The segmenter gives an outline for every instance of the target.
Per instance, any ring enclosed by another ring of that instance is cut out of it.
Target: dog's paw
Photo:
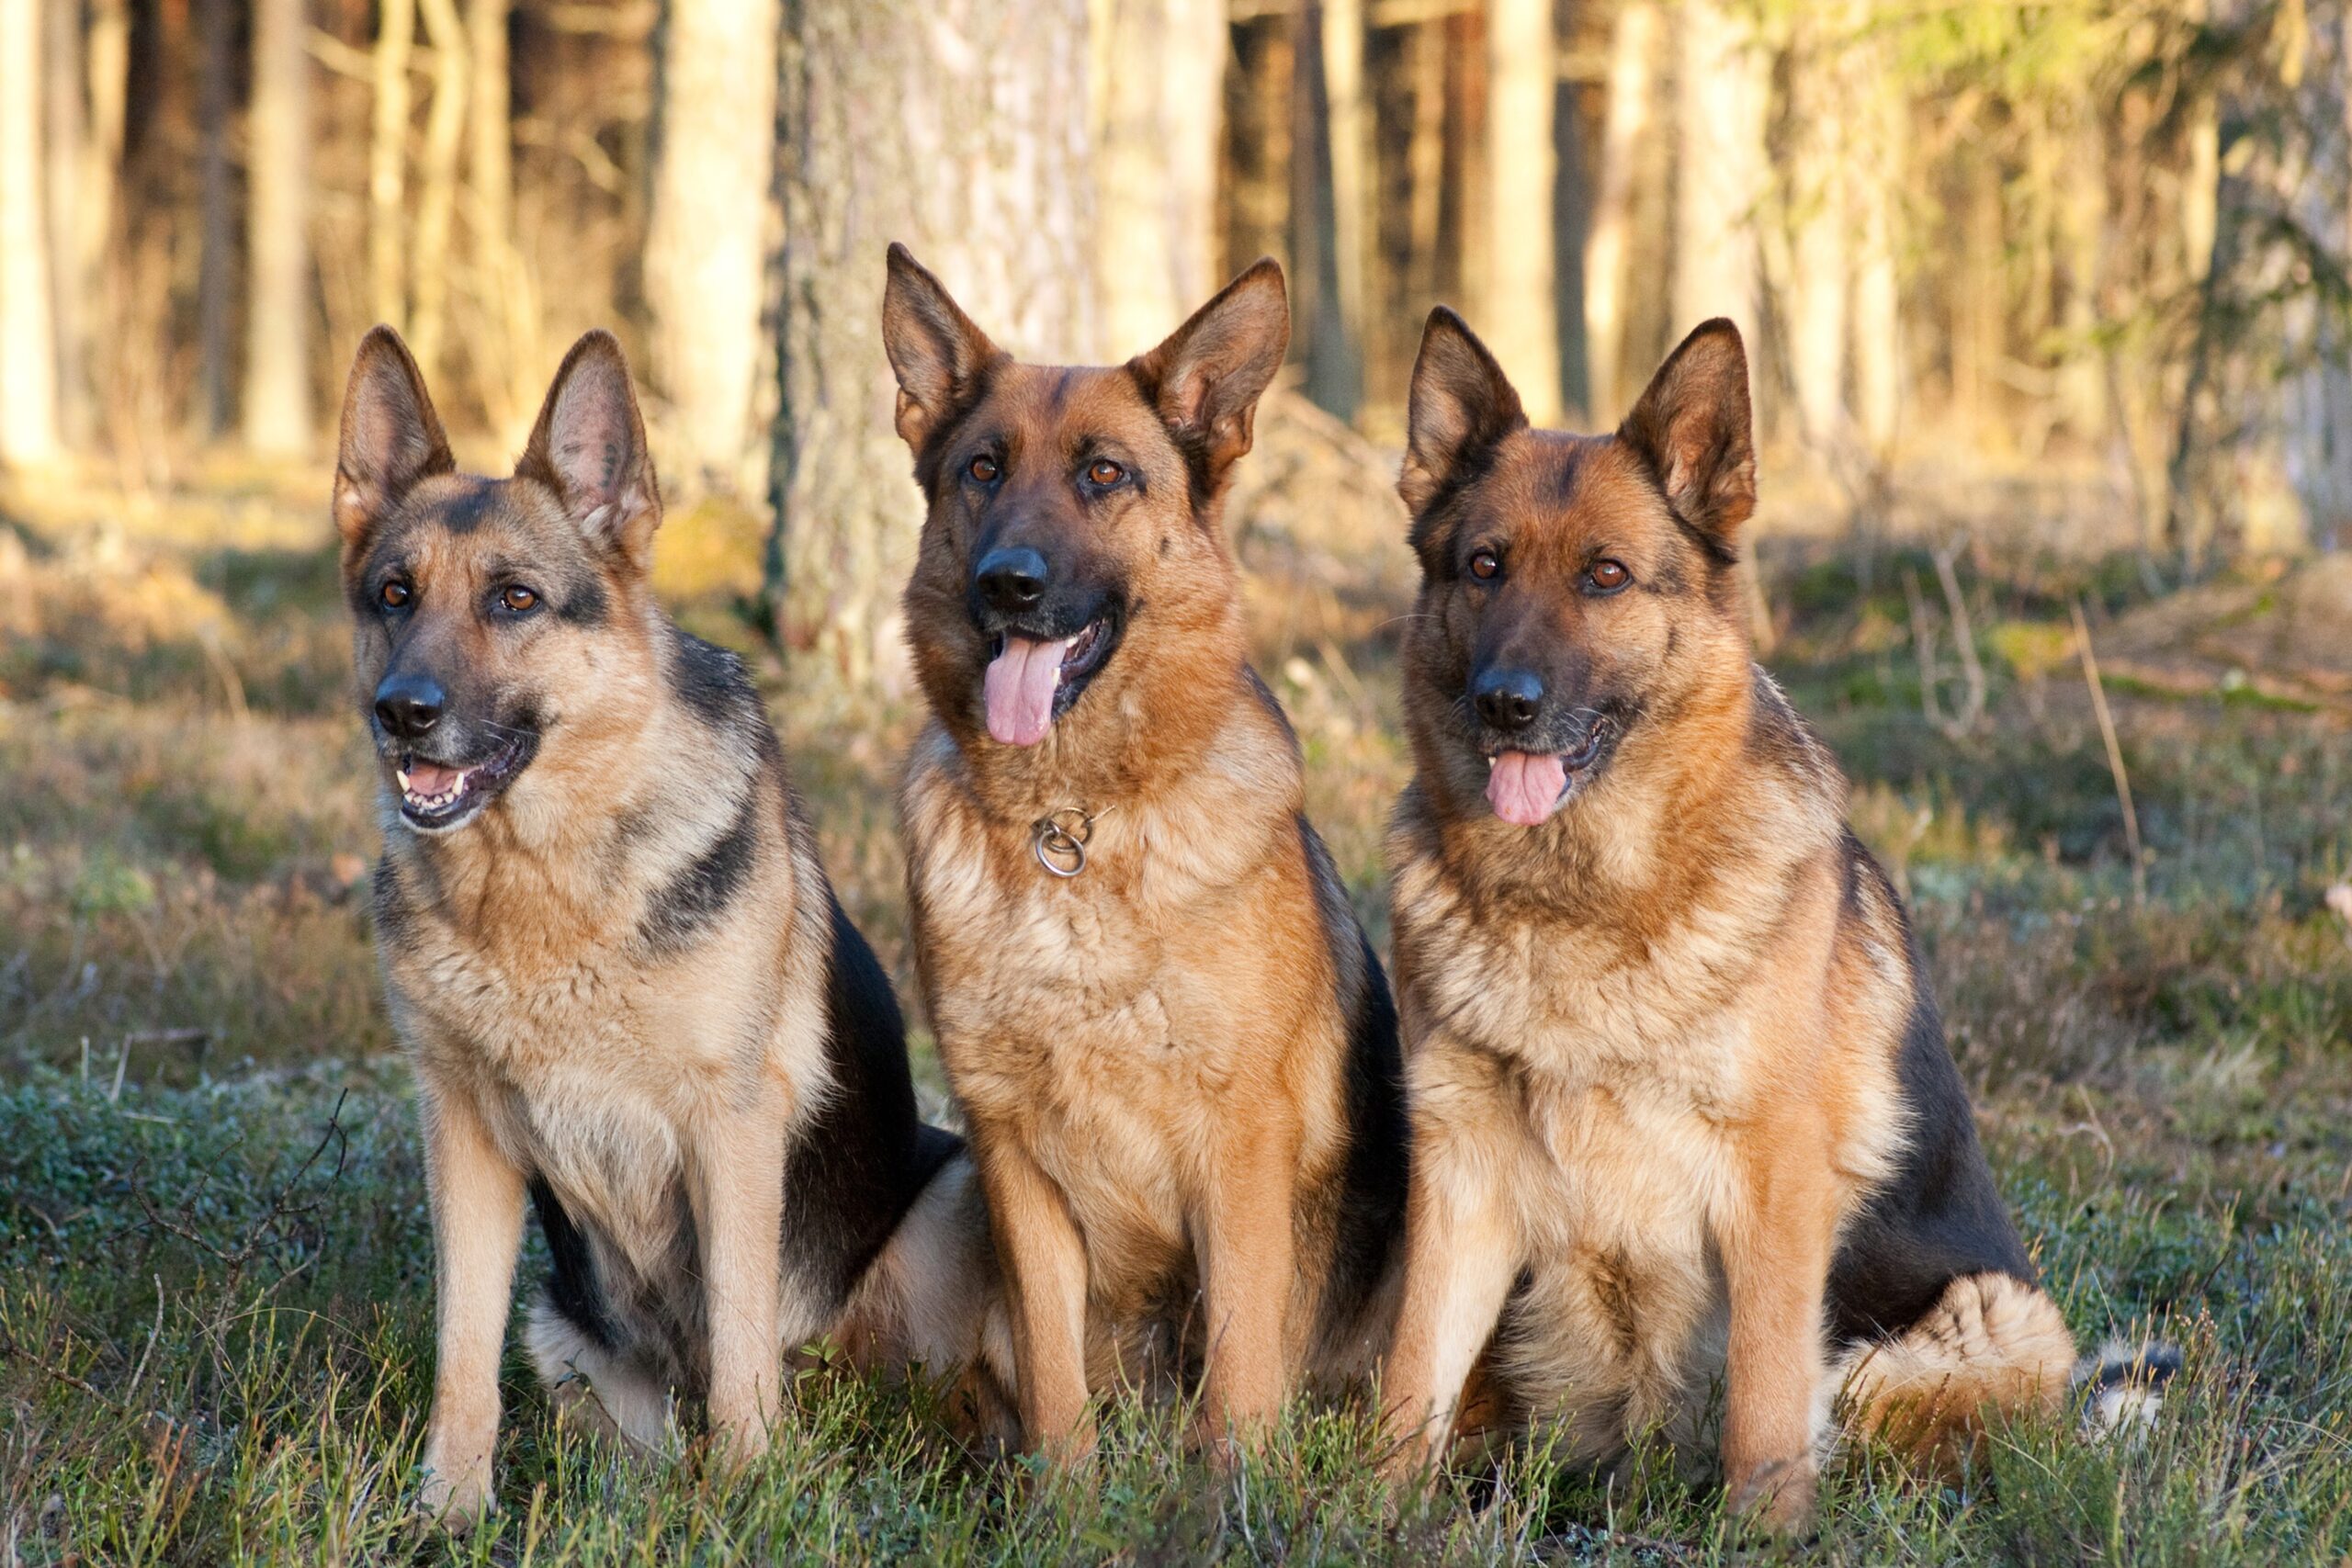
[[[427,1460],[425,1475],[419,1497],[419,1510],[424,1516],[454,1533],[466,1534],[484,1519],[495,1506],[490,1462],[485,1459],[469,1465],[443,1466]]]
[[[1818,1466],[1810,1456],[1759,1465],[1733,1483],[1727,1492],[1727,1507],[1747,1529],[1776,1540],[1796,1540],[1809,1535],[1814,1528],[1818,1495]]]

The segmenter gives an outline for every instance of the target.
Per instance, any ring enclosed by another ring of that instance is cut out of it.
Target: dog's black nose
[[[387,676],[378,688],[374,707],[379,720],[388,734],[400,739],[414,740],[427,734],[440,719],[446,704],[446,694],[438,682],[422,674],[397,671]]]
[[[1005,547],[989,551],[979,562],[974,578],[980,595],[990,608],[1001,614],[1016,614],[1035,608],[1045,596],[1050,570],[1040,552],[1028,547]]]
[[[1474,681],[1471,694],[1475,706],[1486,723],[1496,729],[1510,731],[1524,728],[1537,716],[1544,694],[1542,679],[1532,671],[1518,669],[1492,669],[1480,672]]]

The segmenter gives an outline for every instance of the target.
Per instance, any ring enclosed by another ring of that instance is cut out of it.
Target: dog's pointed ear
[[[1215,494],[1233,463],[1250,451],[1254,439],[1254,409],[1283,363],[1291,333],[1286,288],[1280,265],[1263,256],[1229,283],[1159,345],[1128,364],[1193,469],[1196,502]]]
[[[1621,426],[1617,435],[1647,461],[1676,513],[1708,540],[1719,559],[1736,558],[1736,531],[1753,513],[1757,491],[1748,374],[1742,337],[1734,322],[1718,317],[1697,327],[1668,357]]]
[[[1529,424],[1521,400],[1498,361],[1457,313],[1443,305],[1433,308],[1427,321],[1409,386],[1407,447],[1396,487],[1408,511],[1417,516],[1472,462],[1513,432]]]
[[[360,550],[384,514],[421,479],[454,470],[455,461],[419,368],[397,332],[380,324],[367,333],[354,359],[343,411],[332,509],[347,560]]]
[[[640,572],[650,567],[651,541],[662,517],[658,483],[623,350],[610,333],[598,329],[582,335],[560,366],[514,473],[551,489],[568,514],[594,546],[614,551]]]
[[[893,242],[887,252],[888,275],[882,313],[882,342],[899,384],[895,427],[910,449],[920,455],[930,437],[965,410],[978,393],[988,369],[1005,356],[902,243]]]

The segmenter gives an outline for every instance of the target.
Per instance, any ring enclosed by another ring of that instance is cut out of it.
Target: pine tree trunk
[[[1656,51],[1659,28],[1658,7],[1645,0],[1627,0],[1615,17],[1611,39],[1598,191],[1585,244],[1585,311],[1589,414],[1596,425],[1612,423],[1628,410],[1634,389],[1625,383],[1626,302],[1633,281],[1629,270],[1639,149],[1651,132]]]
[[[247,447],[268,456],[292,456],[307,451],[313,433],[309,367],[309,331],[311,305],[308,226],[311,122],[304,0],[259,0],[254,14],[253,71],[248,125],[248,289],[243,436]]]
[[[1318,220],[1319,241],[1328,247],[1316,288],[1306,297],[1311,308],[1306,336],[1306,392],[1317,404],[1342,419],[1352,419],[1363,399],[1374,222],[1371,204],[1374,127],[1364,72],[1367,19],[1363,0],[1318,0],[1312,12],[1319,18],[1317,71],[1301,74],[1306,85],[1319,86],[1321,107],[1320,135],[1299,140],[1302,152],[1319,144],[1324,166],[1301,165],[1302,173],[1323,175],[1317,196],[1329,205],[1318,215],[1314,201],[1296,204],[1301,217]]]
[[[57,398],[62,441],[70,449],[85,444],[94,423],[89,344],[92,319],[91,278],[80,263],[81,207],[87,197],[81,187],[88,141],[84,80],[81,6],[78,0],[48,0],[45,6],[44,159],[47,234],[56,341]]]
[[[1908,107],[1893,70],[1889,49],[1879,40],[1865,54],[1860,102],[1852,112],[1852,142],[1849,166],[1857,174],[1848,191],[1853,228],[1853,291],[1850,323],[1855,423],[1871,458],[1882,466],[1888,461],[1898,432],[1904,387],[1898,268],[1898,200],[1906,180]]]
[[[1800,435],[1815,452],[1827,453],[1846,429],[1844,382],[1849,281],[1847,180],[1844,118],[1852,99],[1849,73],[1840,69],[1848,40],[1823,25],[1820,12],[1801,19],[1797,53],[1792,73],[1792,136],[1783,179],[1792,233],[1787,295],[1788,359]]]
[[[199,90],[198,104],[199,166],[198,197],[199,262],[197,291],[199,427],[207,439],[224,436],[234,420],[232,351],[237,285],[235,199],[230,156],[231,120],[234,107],[234,39],[236,15],[229,6],[216,3],[198,6]]]
[[[1102,355],[1092,278],[1085,0],[791,0],[786,8],[779,119],[785,149],[779,405],[770,482],[776,521],[767,562],[767,601],[776,631],[789,647],[818,649],[854,688],[901,685],[905,662],[898,604],[923,510],[905,448],[894,431],[895,384],[879,340],[885,246],[903,240],[1001,346],[1024,357],[1081,362]]]
[[[42,186],[43,27],[41,0],[0,0],[0,463],[16,466],[50,464],[60,455],[53,306]]]
[[[455,0],[419,0],[419,10],[432,51],[433,93],[427,111],[413,237],[413,253],[419,263],[412,284],[411,347],[428,377],[440,375],[447,328],[451,240],[461,155],[465,145],[469,63],[466,29]]]
[[[1532,422],[1557,423],[1562,411],[1555,259],[1555,107],[1558,76],[1552,0],[1488,0],[1487,211],[1491,221],[1487,250],[1481,321],[1488,342],[1519,393]]]
[[[776,50],[780,17],[776,0],[704,0],[703,4],[669,6],[661,60],[659,146],[645,260],[646,293],[654,319],[652,373],[669,406],[668,444],[689,464],[693,481],[732,491],[752,479],[755,393],[775,149]]]
[[[379,0],[378,38],[374,56],[374,99],[369,161],[369,277],[372,310],[379,321],[402,330],[407,323],[406,227],[406,175],[411,93],[408,71],[415,36],[415,0]]]
[[[1711,0],[1683,0],[1679,40],[1678,148],[1672,334],[1678,336],[1712,316],[1730,317],[1747,338],[1751,366],[1760,363],[1760,265],[1754,212],[1765,185],[1766,62],[1746,8]],[[1769,382],[1759,375],[1753,378],[1759,393]]]
[[[1224,280],[1217,276],[1217,188],[1224,69],[1228,47],[1224,0],[1092,0],[1091,92],[1097,193],[1096,279],[1107,353],[1127,355],[1156,344]]]

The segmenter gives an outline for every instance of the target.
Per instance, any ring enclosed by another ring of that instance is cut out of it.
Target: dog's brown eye
[[[387,609],[397,609],[406,606],[412,599],[412,590],[404,582],[396,580],[386,581],[379,589],[378,597],[380,604]]]
[[[514,585],[506,588],[500,596],[500,603],[507,610],[517,613],[526,612],[537,606],[539,596],[530,588],[520,585]]]
[[[1469,569],[1473,577],[1482,581],[1492,581],[1500,575],[1501,564],[1498,555],[1495,551],[1483,549],[1475,553],[1470,559]]]
[[[1106,458],[1098,458],[1091,463],[1087,472],[1089,479],[1097,486],[1107,487],[1116,484],[1125,477],[1125,471],[1121,465]]]
[[[967,471],[971,479],[981,483],[993,483],[1001,472],[998,463],[992,457],[983,454],[973,457],[967,466]]]
[[[1594,588],[1602,592],[1612,592],[1624,586],[1630,580],[1630,572],[1622,563],[1612,559],[1603,559],[1591,568],[1588,574],[1589,581]]]

